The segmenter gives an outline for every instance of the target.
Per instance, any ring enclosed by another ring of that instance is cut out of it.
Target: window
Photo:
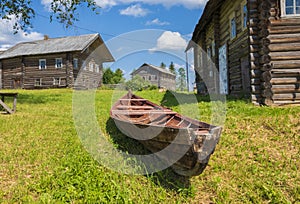
[[[211,47],[211,49],[212,57],[216,56],[215,55],[215,41],[213,41]]]
[[[55,61],[55,67],[58,68],[62,68],[63,64],[62,63],[62,58],[56,58]]]
[[[158,78],[156,74],[155,76],[155,80],[158,80]]]
[[[99,73],[100,71],[99,66],[100,65],[96,64],[95,63],[96,73]]]
[[[300,0],[281,0],[282,15],[285,16],[300,16]]]
[[[148,78],[151,82],[151,78],[152,79],[150,75]]]
[[[53,85],[60,85],[60,78],[53,78]]]
[[[39,62],[39,69],[46,69],[46,59],[40,59]]]
[[[212,56],[211,47],[208,47],[207,50],[207,54],[210,59]]]
[[[243,30],[247,28],[248,14],[247,2],[243,2],[242,7],[242,28]]]
[[[84,60],[82,67],[83,67],[83,70],[87,70],[86,63]]]
[[[230,24],[230,35],[231,39],[235,38],[237,36],[236,25],[236,19],[234,16],[232,19],[231,17]]]
[[[78,69],[78,60],[79,59],[75,58],[73,60],[73,69]]]
[[[94,63],[91,63],[90,61],[89,66],[89,71],[93,72],[94,70]]]
[[[66,80],[66,78],[60,78],[59,85],[62,86],[66,86],[67,85]]]
[[[42,79],[40,77],[39,79],[35,79],[35,86],[42,86]]]

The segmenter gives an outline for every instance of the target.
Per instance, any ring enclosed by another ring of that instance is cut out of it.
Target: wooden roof
[[[16,57],[21,56],[38,55],[55,53],[59,53],[77,51],[84,52],[91,44],[97,40],[100,40],[103,44],[105,53],[103,53],[106,57],[107,62],[115,61],[114,60],[111,54],[98,33],[92,34],[77,36],[73,36],[58,38],[49,38],[42,40],[27,42],[20,43],[10,48],[0,55],[0,59],[4,59]]]
[[[173,75],[176,76],[167,69],[164,69],[150,64],[144,63],[143,65],[133,72],[130,74],[132,75],[136,74],[140,69],[146,66],[156,70],[162,73],[169,74],[169,75]]]
[[[207,25],[212,19],[213,15],[216,10],[220,8],[224,1],[225,0],[209,0],[205,7],[205,8],[202,15],[199,20],[198,23],[195,28],[193,34],[192,41],[197,43],[197,41],[199,38],[199,34],[205,29]]]

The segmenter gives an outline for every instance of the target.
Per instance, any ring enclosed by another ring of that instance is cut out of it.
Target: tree
[[[160,66],[161,68],[165,69],[166,67],[166,65],[162,62]]]
[[[186,89],[186,73],[184,68],[180,68],[178,69],[178,73],[177,88],[181,91],[187,90]]]
[[[151,86],[151,83],[145,80],[140,76],[139,75],[135,75],[132,79],[126,82],[126,86],[129,90],[130,89],[134,91],[137,90],[137,91],[141,91]]]
[[[113,84],[118,84],[124,82],[123,71],[119,68],[118,68],[113,75],[113,77],[111,81]]]
[[[174,74],[176,75],[176,72],[175,67],[173,62],[171,62],[171,64],[169,66],[169,71]]]
[[[105,70],[104,68],[103,77],[103,84],[118,84],[124,82],[125,80],[123,76],[124,75],[122,70],[119,68],[114,72],[110,69],[112,68],[106,68]]]
[[[114,76],[114,72],[109,68],[108,68],[104,70],[103,75],[103,84],[112,84],[112,80]]]
[[[20,30],[26,31],[33,27],[32,22],[33,18],[35,18],[36,12],[33,7],[32,0],[20,0],[16,1],[8,0],[1,0],[0,9],[0,18],[10,20],[17,19],[18,22],[14,24],[13,28],[16,34]],[[98,13],[97,8],[101,8],[96,4],[95,0],[52,0],[49,7],[50,11],[50,14],[49,18],[51,23],[54,18],[61,23],[67,28],[70,26],[72,26],[75,21],[78,21],[78,14],[77,9],[83,5],[91,9],[93,12]]]

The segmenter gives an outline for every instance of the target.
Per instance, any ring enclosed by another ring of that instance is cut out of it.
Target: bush
[[[130,80],[126,82],[126,85],[127,89],[130,89],[134,91],[138,91],[147,90],[151,85],[151,83],[143,79],[141,76],[137,75],[135,76]]]

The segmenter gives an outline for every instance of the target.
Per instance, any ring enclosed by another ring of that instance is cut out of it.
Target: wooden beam
[[[13,114],[15,112],[12,110],[0,99],[0,104],[9,114]]]

